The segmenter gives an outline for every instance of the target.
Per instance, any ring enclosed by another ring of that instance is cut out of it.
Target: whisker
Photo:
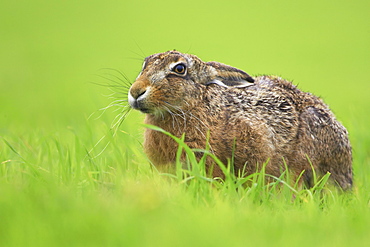
[[[112,123],[111,128],[112,130],[113,128],[114,132],[115,135],[118,129],[126,118],[127,114],[128,115],[132,108],[127,108],[125,109],[124,109],[121,113],[116,116]]]
[[[122,76],[126,81],[130,81],[126,74],[123,72],[115,68],[102,68],[99,70],[106,70],[115,72]]]
[[[118,77],[111,75],[109,76],[112,76],[116,78],[116,79],[121,81],[119,82],[115,81],[115,80],[104,75],[97,75],[97,76],[109,81],[115,84],[105,84],[93,83],[95,84],[103,86],[105,86],[113,88],[122,88],[129,89],[131,85],[129,82],[125,82],[118,78]],[[125,84],[122,85],[120,82],[121,82]]]
[[[143,51],[139,48],[139,50],[144,54],[142,55],[140,54],[131,50],[129,50],[131,53],[139,57],[140,58],[134,57],[136,58],[130,58],[133,59],[143,61],[144,60],[146,56]]]
[[[117,69],[109,68],[104,68],[101,70],[108,70],[113,71],[117,73],[122,77],[123,77],[123,79],[113,74],[106,74],[112,76],[117,79],[121,82],[125,84],[126,85],[131,86],[132,83],[130,83],[130,79],[128,78],[126,74],[125,74],[121,71]]]
[[[205,140],[206,136],[205,132],[208,128],[208,126],[198,117],[191,112],[189,111],[184,111],[181,107],[172,105],[168,102],[164,102],[165,106],[164,105],[165,110],[171,114],[173,120],[172,121],[173,128],[175,129],[175,122],[178,127],[178,129],[183,133],[186,129],[187,122],[189,122],[191,118],[192,119],[196,120],[200,125],[200,126],[195,124],[195,125],[191,127],[195,128]],[[181,131],[180,125],[178,121],[178,117],[182,118],[184,123],[183,126],[182,130]],[[184,101],[186,104],[190,106],[189,102]],[[186,116],[190,117],[189,118],[188,120]],[[174,111],[176,112],[174,114],[173,110]]]
[[[109,104],[115,104],[119,105],[117,103],[123,104],[122,103],[128,102],[128,100],[126,99],[118,99],[113,101]]]
[[[135,39],[134,41],[135,43],[138,48],[141,52],[143,56],[142,58],[145,58],[146,57],[145,53],[139,45]]]
[[[113,107],[118,107],[117,110],[121,110],[119,109],[124,108],[131,107],[127,104],[128,105],[118,104],[111,103],[105,107],[104,107],[99,110],[103,110],[104,111]]]
[[[184,111],[181,107],[177,106],[172,106],[175,108],[179,111],[186,116],[186,115],[190,118],[188,119],[193,119],[201,125],[197,125],[191,126],[194,128],[199,132],[206,141],[207,137],[205,133],[207,132],[209,128],[208,125],[207,126],[203,120],[202,120],[191,111]],[[188,106],[191,107],[191,106],[186,100],[182,101]],[[212,151],[213,153],[213,149],[210,143],[208,143],[211,152]],[[186,122],[185,121],[184,126],[186,126]]]
[[[166,106],[162,106],[170,115],[172,118],[172,126],[174,130],[175,128],[175,126],[174,125],[177,120],[176,119],[174,116],[173,112],[167,107]]]

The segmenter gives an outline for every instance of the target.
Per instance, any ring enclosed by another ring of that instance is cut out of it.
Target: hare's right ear
[[[207,85],[212,84],[217,84],[224,87],[235,87],[240,88],[247,87],[253,85],[254,85],[254,79],[249,75],[245,72],[236,68],[221,63],[215,62],[207,62],[206,64],[210,66],[215,70],[216,74],[215,79],[207,83]]]

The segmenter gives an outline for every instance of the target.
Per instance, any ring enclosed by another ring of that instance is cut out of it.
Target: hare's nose
[[[134,109],[138,109],[142,108],[145,103],[144,103],[149,91],[149,88],[131,88],[128,95],[128,102]]]
[[[130,93],[133,98],[137,100],[139,100],[140,97],[144,97],[143,96],[146,92],[147,91],[145,87],[144,89],[130,90]]]

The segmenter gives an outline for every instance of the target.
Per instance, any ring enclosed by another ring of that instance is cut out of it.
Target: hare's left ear
[[[212,67],[216,72],[216,78],[206,84],[217,84],[224,87],[236,87],[240,88],[247,87],[253,85],[254,85],[254,79],[249,75],[245,72],[236,68],[221,63],[215,62],[207,62],[206,64]]]

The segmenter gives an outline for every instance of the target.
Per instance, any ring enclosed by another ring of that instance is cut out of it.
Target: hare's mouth
[[[134,105],[134,106],[132,105],[130,106],[136,110],[138,110],[143,113],[148,114],[159,115],[159,113],[162,117],[166,112],[167,111],[160,108],[161,107],[156,107],[152,108],[147,106],[148,105],[142,104],[139,101],[138,104]]]
[[[153,111],[150,108],[146,107],[144,103],[142,101],[136,100],[131,100],[133,101],[129,101],[130,105],[133,109],[138,110],[144,113],[150,113]]]
[[[143,113],[148,114],[159,115],[164,116],[164,115],[167,111],[172,112],[174,107],[169,103],[165,101],[162,102],[152,101],[149,96],[150,88],[145,89],[147,90],[130,90],[128,94],[128,102],[129,104],[133,109],[141,111]]]
[[[150,114],[155,112],[156,111],[149,107],[148,107],[145,101],[143,101],[135,99],[128,100],[130,105],[133,109],[141,111],[141,112],[146,114]]]
[[[150,113],[151,111],[146,105],[146,99],[148,92],[149,91],[145,91],[139,94],[134,94],[134,97],[129,91],[128,98],[128,102],[133,109],[138,110],[144,113]]]

